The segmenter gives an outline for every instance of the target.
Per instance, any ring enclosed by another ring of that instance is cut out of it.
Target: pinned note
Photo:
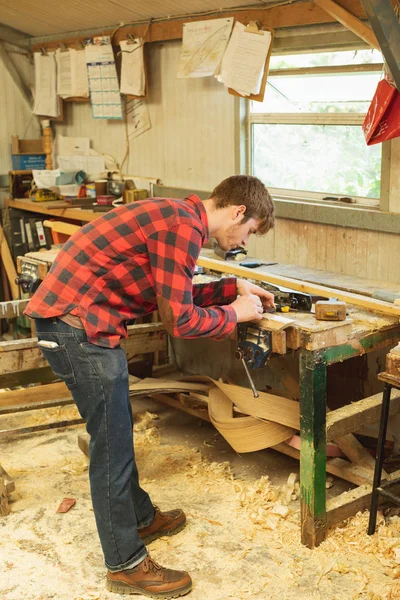
[[[247,96],[259,94],[264,73],[264,70],[271,45],[272,35],[270,31],[255,30],[253,26],[249,28],[239,22],[236,22],[229,42],[221,64],[220,72],[216,75],[217,79],[227,87],[237,91],[240,95]]]
[[[227,45],[232,30],[233,22],[233,18],[225,18],[223,19],[216,19],[184,23],[183,28],[183,40],[180,64],[178,74],[178,78],[191,78],[211,76],[217,72]]]

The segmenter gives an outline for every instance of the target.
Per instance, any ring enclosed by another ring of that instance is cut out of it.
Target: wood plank
[[[216,12],[210,15],[203,15],[198,17],[190,15],[184,18],[167,20],[152,23],[149,28],[147,24],[129,25],[115,32],[113,39],[115,45],[121,41],[127,39],[127,34],[132,34],[136,37],[145,37],[145,42],[153,42],[178,39],[182,39],[183,24],[188,21],[192,22],[196,21],[227,17],[231,17],[244,23],[251,21],[259,21],[261,26],[272,27],[291,27],[321,23],[329,23],[335,20],[332,16],[311,2],[294,3],[290,6],[275,6],[262,9],[251,9],[240,11],[233,10]],[[367,18],[359,0],[343,0],[342,4],[355,15],[360,18]],[[39,51],[41,47],[56,49],[59,47],[59,40],[47,41],[32,46],[32,51]],[[73,46],[86,38],[86,34],[79,36],[63,37],[63,43],[67,46]],[[111,35],[113,28],[104,28],[101,35]]]
[[[13,406],[4,407],[0,407],[0,415],[11,414],[43,409],[58,407],[74,404],[74,400],[71,398],[64,399],[59,399],[52,401],[47,401],[43,402],[39,401],[28,404],[21,404]]]
[[[335,458],[327,460],[326,465],[326,472],[356,485],[363,485],[372,481],[372,478],[369,471],[360,467],[355,466],[342,459]],[[280,443],[271,447],[273,449],[295,459],[300,460],[300,451],[284,443]]]
[[[19,299],[19,286],[15,282],[17,275],[16,269],[14,264],[4,231],[0,224],[0,256],[6,272],[11,292],[12,298],[15,300]]]
[[[381,48],[375,35],[371,28],[363,23],[349,12],[332,0],[314,0],[315,4],[319,6],[343,25],[362,39],[375,49],[381,51]]]
[[[0,394],[0,407],[10,407],[39,402],[52,401],[71,397],[71,393],[63,381],[49,384],[4,392]]]
[[[197,261],[198,265],[218,272],[229,273],[236,276],[259,281],[265,281],[270,283],[284,286],[302,292],[329,297],[334,297],[354,305],[369,310],[381,312],[389,315],[400,316],[400,307],[394,305],[387,302],[377,300],[350,292],[346,292],[316,284],[302,282],[293,278],[280,276],[270,273],[265,273],[255,272],[254,270],[231,263],[227,264],[220,260],[209,258],[204,256],[200,256]]]
[[[370,505],[372,485],[367,484],[352,490],[345,492],[338,496],[327,501],[327,525],[332,526],[354,515],[358,512],[368,509]],[[389,481],[400,477],[400,469],[398,471],[391,473],[388,477]],[[380,502],[384,503],[384,499],[381,496]]]
[[[378,422],[380,418],[382,402],[382,392],[345,406],[330,412],[327,416],[327,441],[332,441],[338,436],[344,435],[347,433],[358,431],[364,425]],[[389,416],[397,415],[400,411],[400,392],[393,390],[392,392]]]
[[[211,422],[207,410],[196,409],[186,405],[172,397],[166,394],[158,393],[154,394],[150,394],[152,398],[162,403],[182,411],[195,417],[199,418],[208,422]]]
[[[351,460],[354,465],[362,467],[370,471],[372,477],[375,466],[375,460],[351,432],[346,435],[335,437],[334,440],[344,454]],[[383,471],[384,477],[388,474]]]
[[[21,427],[12,429],[4,430],[0,430],[0,438],[6,438],[11,437],[15,435],[29,433],[33,433],[46,430],[64,428],[70,426],[80,425],[85,422],[80,418],[75,419],[65,420],[45,423],[38,425],[25,427]]]
[[[13,342],[0,342],[0,375],[28,369],[34,369],[46,367],[48,364],[37,345],[37,338],[29,338],[29,340],[17,340]],[[164,350],[166,349],[166,343],[167,335],[162,331],[157,331],[153,333],[148,333],[136,334],[121,340],[121,345],[124,349],[127,355],[128,362],[135,356],[139,354]]]

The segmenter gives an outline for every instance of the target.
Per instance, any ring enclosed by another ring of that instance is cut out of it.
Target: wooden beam
[[[392,4],[389,0],[385,2],[381,0],[360,0],[367,14],[369,21],[378,40],[388,68],[398,90],[400,90],[400,23]]]
[[[334,458],[332,459],[328,459],[326,463],[326,472],[357,485],[363,485],[372,482],[373,473],[366,469],[365,468],[356,466],[351,463],[339,458]],[[300,461],[300,451],[284,443],[280,443],[271,447],[271,448]]]
[[[51,401],[59,399],[71,398],[71,393],[63,381],[49,384],[15,390],[7,391],[0,394],[0,407],[9,407],[25,405],[32,403]]]
[[[211,423],[207,410],[203,410],[192,408],[173,398],[168,395],[160,393],[151,394],[151,398],[169,406],[206,421]]]
[[[24,100],[25,101],[30,112],[32,111],[32,95],[30,89],[26,86],[13,62],[11,60],[6,49],[5,50],[4,44],[0,41],[0,59],[3,63],[6,69],[13,80],[21,95]],[[32,113],[33,118],[38,121],[38,117]]]
[[[0,375],[28,369],[35,369],[47,366],[47,362],[37,345],[37,338],[30,338],[27,340],[18,340],[10,342],[0,342]],[[166,350],[166,336],[165,332],[161,330],[148,333],[135,333],[126,338],[121,341],[121,345],[124,349],[127,355],[128,362],[134,356],[145,353]],[[142,325],[147,325],[151,328],[155,325],[151,323]]]
[[[382,402],[382,392],[372,396],[342,407],[327,414],[327,441],[333,441],[336,437],[344,435],[351,432],[355,432],[365,425],[378,422],[380,418]],[[390,416],[400,413],[400,391],[393,390],[390,405]]]
[[[123,27],[114,33],[113,44],[117,45],[122,40],[126,40],[129,33],[142,38],[146,32],[145,42],[155,42],[178,39],[182,39],[183,23],[200,21],[218,18],[231,17],[246,24],[252,21],[259,21],[262,26],[273,28],[288,27],[293,27],[323,23],[332,23],[335,19],[313,2],[301,2],[288,6],[277,6],[237,11],[233,10],[227,11],[217,11],[213,14],[198,16],[189,16],[179,19],[157,20],[149,27],[145,24],[132,25]],[[69,36],[59,36],[48,41],[43,40],[38,43],[33,43],[32,47],[33,51],[39,51],[41,46],[50,49],[58,49],[61,40],[66,46],[74,46],[89,36],[87,32],[81,35]],[[342,4],[354,15],[362,19],[367,18],[359,0],[343,0]],[[92,35],[111,35],[113,28],[103,28]]]
[[[295,279],[270,273],[255,272],[254,270],[231,263],[227,264],[217,259],[200,256],[197,260],[198,265],[214,271],[232,274],[238,277],[268,282],[272,284],[281,285],[302,292],[328,297],[334,297],[354,305],[368,310],[381,312],[385,314],[400,317],[400,307],[383,301],[377,300],[350,292],[346,292],[316,284],[310,283],[305,283]]]
[[[0,255],[6,272],[10,287],[11,291],[12,298],[15,300],[19,299],[19,287],[15,282],[17,275],[15,267],[5,235],[3,229],[0,224]]]
[[[40,402],[42,401],[34,402],[30,404],[22,404],[14,406],[10,406],[2,408],[0,406],[0,415],[20,413],[29,411],[36,410],[51,408],[58,408],[63,406],[75,404],[73,398],[67,398],[65,399],[59,399],[52,401]]]
[[[382,51],[374,33],[371,28],[363,23],[349,12],[332,0],[314,0],[314,3],[324,10],[339,22],[366,42],[374,49]]]
[[[370,505],[371,493],[372,486],[368,484],[346,492],[345,492],[338,496],[327,501],[327,525],[332,526],[354,515],[358,512],[368,509]],[[389,481],[400,477],[400,470],[391,473],[388,477]],[[380,500],[383,504],[384,500],[381,496]]]

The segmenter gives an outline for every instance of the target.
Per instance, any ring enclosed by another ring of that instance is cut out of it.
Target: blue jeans
[[[138,534],[138,528],[148,526],[154,518],[154,508],[149,496],[140,486],[133,445],[133,419],[129,396],[129,384],[126,354],[121,347],[110,349],[89,343],[84,330],[75,328],[56,318],[35,319],[38,341],[56,342],[57,346],[49,348],[38,345],[55,375],[66,383],[82,417],[86,423],[86,429],[90,436],[90,460],[89,477],[94,514],[107,568],[113,572],[132,568],[141,562],[147,555],[146,549]]]

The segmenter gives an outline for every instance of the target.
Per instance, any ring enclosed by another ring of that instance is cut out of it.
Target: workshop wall
[[[32,138],[36,138],[40,136],[40,127],[36,117],[32,113],[28,105],[14,81],[2,61],[0,61],[0,86],[2,97],[0,103],[1,142],[0,147],[0,174],[7,174],[11,167],[11,135],[17,135],[28,139]],[[21,72],[27,86],[32,82],[33,74],[33,68],[31,63],[25,55],[13,53],[10,56],[12,61]],[[6,47],[16,52],[22,52],[19,48],[7,44]]]
[[[147,68],[149,79],[149,96],[148,101],[152,128],[131,142],[129,167],[124,169],[124,173],[160,178],[163,183],[181,187],[211,189],[221,180],[234,172],[234,100],[214,78],[188,79],[177,79],[176,74],[180,56],[181,41],[151,44],[147,56]],[[57,132],[69,136],[88,136],[92,141],[92,147],[98,151],[110,154],[120,163],[125,155],[126,145],[125,124],[92,119],[89,103],[72,103],[64,102],[65,118],[64,123],[57,126]]]
[[[264,237],[253,237],[250,241],[248,249],[250,254],[258,257],[283,263],[324,270],[391,283],[400,283],[400,272],[398,256],[400,255],[400,235],[359,229],[297,221],[289,219],[277,219],[275,228]]]

